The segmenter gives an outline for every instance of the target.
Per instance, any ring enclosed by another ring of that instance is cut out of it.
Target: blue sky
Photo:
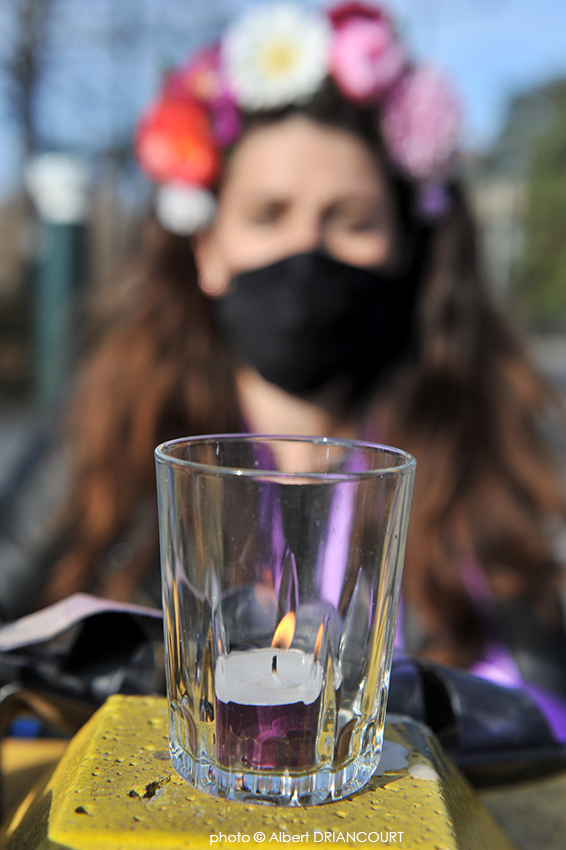
[[[469,146],[481,146],[489,143],[500,130],[509,96],[558,76],[566,76],[566,0],[390,0],[389,7],[398,11],[406,22],[411,41],[420,56],[436,59],[451,72],[463,99],[467,115],[466,138]]]
[[[464,143],[471,150],[488,147],[502,126],[510,96],[558,76],[566,76],[566,0],[387,0],[387,5],[396,15],[414,53],[420,59],[434,60],[450,72],[462,99],[466,116]],[[117,15],[126,26],[130,20],[145,21],[150,49],[142,58],[137,50],[121,53],[118,76],[93,52],[73,43],[67,32],[59,33],[59,68],[54,68],[46,95],[42,100],[42,122],[57,127],[70,145],[83,145],[96,134],[111,133],[109,118],[113,108],[124,126],[129,127],[135,115],[151,95],[165,54],[159,44],[167,44],[167,61],[179,61],[193,41],[210,39],[208,15],[214,12],[217,19],[228,16],[230,11],[250,5],[254,0],[168,0],[165,6],[161,0],[97,0],[89,24],[96,42],[96,32],[102,33],[109,20]],[[18,171],[18,142],[9,120],[0,88],[0,195],[10,188]],[[69,17],[71,29],[84,27],[84,0],[59,0]],[[7,7],[0,1],[0,31],[7,36],[2,6]],[[176,23],[180,14],[187,25],[180,28]],[[320,5],[314,0],[306,0],[311,5]],[[77,62],[77,46],[82,52]],[[77,104],[83,107],[78,115]]]

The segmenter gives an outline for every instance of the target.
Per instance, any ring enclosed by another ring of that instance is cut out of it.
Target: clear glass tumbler
[[[173,767],[196,788],[227,799],[293,806],[315,804],[349,795],[368,782],[379,762],[415,464],[411,455],[389,447],[336,439],[247,435],[224,435],[183,439],[163,444],[156,449],[168,693],[170,708],[170,750]]]

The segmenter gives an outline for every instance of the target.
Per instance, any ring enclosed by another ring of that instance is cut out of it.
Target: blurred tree
[[[0,67],[8,81],[8,88],[16,119],[21,128],[24,151],[26,160],[38,150],[38,136],[35,110],[37,90],[48,54],[47,36],[48,26],[55,0],[11,0],[13,38],[4,40],[5,53],[0,60]]]
[[[9,161],[9,175],[0,175],[0,397],[7,394],[9,360],[10,376],[25,372],[23,363],[31,363],[31,306],[39,313],[34,267],[49,239],[38,240],[39,229],[33,227],[34,208],[22,191],[22,172],[29,159],[37,154],[54,150],[74,155],[90,164],[93,176],[88,241],[89,259],[86,274],[89,290],[116,277],[136,241],[137,222],[147,203],[149,186],[136,167],[132,151],[132,131],[139,113],[158,87],[163,70],[182,61],[198,44],[208,42],[220,32],[235,6],[243,5],[246,0],[0,0],[0,117],[6,134],[0,141],[0,169]],[[19,152],[7,158],[1,142],[8,137]],[[13,258],[5,248],[6,239],[15,250]],[[9,328],[2,317],[14,316]]]
[[[547,113],[546,126],[533,136],[530,143],[530,160],[527,175],[523,250],[519,259],[515,287],[518,304],[534,324],[552,328],[563,328],[566,323],[566,80],[554,82],[533,93],[532,97]]]
[[[512,307],[522,321],[534,329],[563,331],[566,327],[566,241],[564,229],[566,218],[566,80],[559,79],[516,96],[510,100],[503,130],[487,154],[472,161],[469,176],[483,228],[483,243],[492,281],[504,301]]]
[[[48,60],[48,28],[55,0],[13,0],[8,6],[4,0],[0,9],[2,16],[2,39],[0,43],[0,72],[9,103],[9,112],[19,132],[23,163],[38,151],[41,145],[38,131],[37,110],[38,89]],[[3,269],[5,277],[0,295],[0,393],[3,400],[18,401],[27,396],[31,387],[32,372],[31,361],[31,319],[29,309],[29,296],[33,274],[32,258],[25,243],[29,243],[30,221],[34,215],[32,204],[26,193],[9,200],[2,209],[4,241],[9,232],[12,243],[12,262]],[[4,245],[3,258],[9,253]]]
[[[134,119],[152,94],[163,69],[179,62],[200,43],[210,40],[221,30],[238,0],[168,0],[167,5],[158,0],[89,0],[88,5],[81,0],[0,0],[0,77],[5,85],[0,88],[0,101],[9,94],[12,115],[23,135],[24,158],[40,149],[55,149],[125,161]]]

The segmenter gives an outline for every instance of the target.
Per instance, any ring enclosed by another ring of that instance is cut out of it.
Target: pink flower
[[[461,114],[459,103],[450,85],[442,73],[431,67],[423,66],[407,74],[393,90],[384,104],[382,119],[382,131],[392,158],[413,178],[424,179],[443,174],[458,146]]]
[[[351,99],[362,101],[378,97],[388,90],[399,78],[405,66],[406,59],[404,50],[395,37],[389,22],[385,17],[375,18],[356,16],[342,22],[335,34],[330,57],[330,71],[343,93]]]

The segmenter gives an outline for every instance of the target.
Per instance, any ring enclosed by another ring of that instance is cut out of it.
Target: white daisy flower
[[[331,32],[331,26],[322,15],[316,16],[292,4],[280,3],[262,7],[253,7],[227,31],[222,43],[222,56],[229,83],[240,106],[249,110],[271,109],[308,100],[320,86],[327,72]]]

